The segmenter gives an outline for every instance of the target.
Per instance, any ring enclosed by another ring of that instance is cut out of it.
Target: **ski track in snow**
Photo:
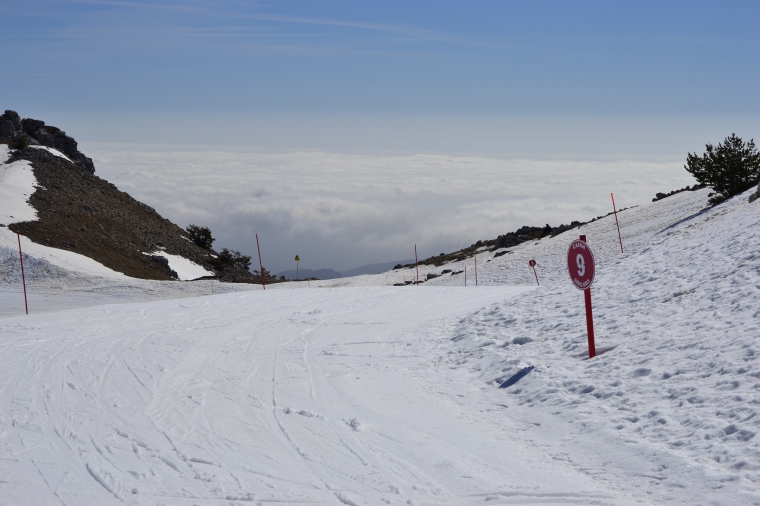
[[[30,315],[0,319],[0,504],[453,504],[760,504],[757,338],[760,313],[760,205],[746,203],[748,193],[705,211],[707,190],[679,194],[619,214],[626,252],[621,254],[612,216],[559,236],[521,245],[498,258],[485,250],[477,256],[480,287],[463,289],[463,275],[443,275],[417,287],[384,287],[414,273],[408,268],[378,275],[310,283],[322,289],[304,290],[306,283],[286,283],[268,288],[221,285],[213,297],[204,296],[210,284],[109,279],[66,270],[62,279],[52,275],[58,268],[47,260],[30,258]],[[583,295],[570,284],[565,265],[566,246],[580,233],[587,234],[598,268],[593,294],[598,357],[587,361]],[[2,263],[4,314],[18,313],[17,270],[9,252]],[[420,276],[474,265],[471,260],[439,267],[420,267]],[[536,368],[510,388],[500,389],[498,385],[527,365]],[[538,260],[539,288],[526,261]]]

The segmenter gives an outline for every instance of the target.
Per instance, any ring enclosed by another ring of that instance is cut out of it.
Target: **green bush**
[[[251,256],[242,255],[239,251],[229,250],[227,248],[223,248],[216,258],[212,259],[211,264],[219,271],[223,271],[235,269],[241,269],[244,271],[249,272],[251,261]]]
[[[187,232],[193,242],[200,247],[206,249],[211,249],[212,245],[215,240],[212,236],[209,228],[205,227],[201,227],[191,223],[186,229]]]
[[[685,168],[699,183],[711,187],[715,192],[710,194],[710,204],[715,205],[756,185],[760,179],[760,154],[756,148],[753,140],[745,143],[733,133],[715,148],[712,144],[706,144],[706,151],[701,157],[696,154],[688,153]]]

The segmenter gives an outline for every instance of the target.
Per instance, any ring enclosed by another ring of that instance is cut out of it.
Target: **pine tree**
[[[710,196],[710,204],[715,205],[733,196],[748,190],[760,181],[760,155],[752,139],[745,143],[733,133],[715,148],[712,144],[706,144],[706,152],[701,157],[696,154],[688,153],[685,168],[699,183],[711,187],[714,191]]]

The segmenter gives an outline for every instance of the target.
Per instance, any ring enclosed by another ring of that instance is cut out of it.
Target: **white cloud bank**
[[[133,145],[96,144],[87,150],[96,162],[97,173],[182,226],[192,223],[211,227],[218,248],[225,246],[253,255],[256,262],[255,232],[259,233],[265,267],[274,271],[292,268],[292,258],[299,253],[303,269],[328,267],[339,270],[412,256],[415,242],[422,257],[450,251],[528,225],[557,224],[586,219],[611,212],[610,192],[614,192],[619,208],[649,202],[656,192],[671,190],[695,183],[676,158],[662,161],[537,160],[435,155],[365,155],[306,152],[273,153]]]

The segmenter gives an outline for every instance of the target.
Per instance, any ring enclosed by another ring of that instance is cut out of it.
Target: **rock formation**
[[[79,151],[77,142],[57,127],[46,125],[44,121],[26,118],[22,120],[16,111],[6,110],[0,117],[0,142],[6,142],[18,148],[22,148],[31,145],[40,145],[56,149],[67,156],[81,169],[90,173],[94,173],[95,169],[91,158],[87,157]]]

